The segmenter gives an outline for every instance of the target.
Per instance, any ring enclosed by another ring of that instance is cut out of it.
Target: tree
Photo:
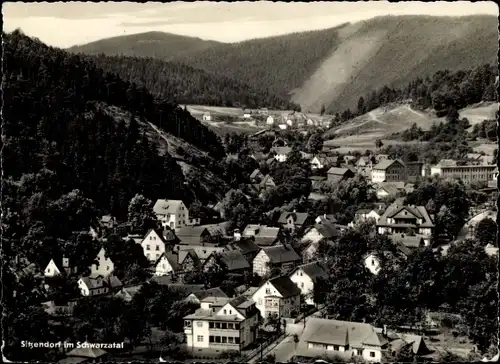
[[[381,139],[376,139],[375,144],[376,148],[380,149],[384,144],[383,143]]]
[[[487,244],[492,244],[497,246],[497,225],[493,219],[487,217],[479,222],[476,227],[475,231],[475,235],[478,240],[482,243],[486,245]]]
[[[323,148],[323,140],[321,134],[317,133],[313,133],[310,137],[308,141],[308,146],[307,144],[308,149],[311,153],[316,154],[322,150]]]
[[[153,206],[152,201],[137,193],[131,200],[129,204],[128,211],[128,222],[130,223],[132,231],[136,233],[144,234],[147,230],[147,229],[156,227],[156,223],[157,219],[153,211]]]
[[[320,111],[320,115],[323,116],[326,110],[325,107],[325,105],[323,104]]]
[[[357,109],[358,115],[360,115],[365,114],[367,110],[366,111],[365,101],[363,97],[360,97],[358,101]]]

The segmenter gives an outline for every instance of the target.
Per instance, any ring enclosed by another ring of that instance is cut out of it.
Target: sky
[[[188,2],[154,3],[112,2],[101,3],[81,2],[37,3],[7,2],[2,5],[4,31],[9,32],[19,27],[26,35],[35,37],[50,45],[63,48],[83,44],[105,38],[154,31],[159,31],[225,42],[233,42],[303,31],[330,28],[346,22],[354,22],[385,15],[413,15],[458,16],[478,14],[498,15],[498,6],[493,2],[422,2],[414,1],[391,3],[384,1],[356,2],[334,2],[286,3],[262,1],[225,3],[204,1]]]

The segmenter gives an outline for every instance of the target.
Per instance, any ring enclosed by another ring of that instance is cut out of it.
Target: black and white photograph
[[[1,165],[1,245],[2,361],[14,363],[230,363],[412,363],[495,362],[499,360],[498,162],[499,8],[494,1],[396,1],[308,2],[234,1],[146,2],[13,2],[2,2]]]

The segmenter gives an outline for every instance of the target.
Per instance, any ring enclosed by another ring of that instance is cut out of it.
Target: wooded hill
[[[262,90],[300,104],[303,111],[319,112],[323,104],[332,113],[356,108],[359,97],[383,86],[400,87],[414,79],[431,75],[442,68],[453,71],[475,67],[485,63],[496,64],[498,41],[498,22],[495,16],[480,15],[460,17],[400,16],[379,17],[362,22],[340,26],[335,28],[246,41],[231,44],[214,42],[202,43],[198,39],[153,33],[107,39],[70,49],[74,52],[114,55],[121,54],[143,57],[152,57],[178,62],[247,84],[253,89]]]
[[[294,109],[298,110],[299,106],[284,98],[271,94],[264,88],[253,89],[244,83],[233,80],[221,75],[210,74],[203,70],[190,67],[181,63],[169,62],[151,58],[116,56],[106,56],[102,54],[96,56],[86,55],[85,58],[104,70],[116,74],[122,79],[145,87],[153,94],[180,104],[191,104],[213,106],[251,108],[266,107],[285,110]]]
[[[101,213],[111,213],[120,218],[126,217],[129,200],[138,192],[151,199],[162,198],[190,199],[192,194],[180,166],[166,148],[160,151],[158,139],[162,139],[151,125],[181,142],[205,154],[204,166],[208,168],[226,154],[216,135],[176,104],[154,97],[146,90],[103,71],[80,57],[46,45],[15,30],[12,34],[4,34],[4,50],[3,125],[4,137],[3,162],[4,178],[10,181],[4,190],[4,197],[9,195],[9,201],[4,201],[4,206],[14,211],[25,211],[24,206],[29,205],[28,210],[40,207],[42,213],[46,201],[50,201],[65,193],[78,189],[84,197],[93,200]]]

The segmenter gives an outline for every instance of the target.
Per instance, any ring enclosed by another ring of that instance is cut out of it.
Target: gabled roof
[[[343,176],[350,170],[346,168],[342,168],[332,167],[327,171],[327,174],[334,175]]]
[[[404,163],[400,160],[399,159],[393,160],[386,159],[382,160],[377,164],[373,167],[373,170],[384,170],[388,168],[394,164],[395,163],[397,163],[403,166],[404,166]]]
[[[324,263],[323,263],[319,261],[315,261],[315,262],[308,263],[306,264],[300,265],[293,270],[289,275],[290,276],[298,270],[300,269],[301,270],[314,281],[315,279],[320,278],[327,278],[328,274],[327,273],[327,269]]]
[[[177,259],[178,261],[178,255],[174,254],[171,252],[165,252],[167,253],[162,253],[159,258],[158,258],[154,264],[155,267],[159,264],[162,259],[162,258],[166,258],[167,261],[174,271],[176,271],[180,268]]]
[[[388,218],[401,218],[410,217],[412,216],[405,215],[404,212],[408,212],[415,217],[423,220],[419,227],[435,227],[431,217],[424,206],[402,205],[401,202],[401,198],[389,206],[386,210],[381,216],[377,225],[385,226],[390,225],[387,221]]]
[[[159,229],[149,229],[146,234],[144,240],[145,240],[148,235],[153,231],[155,232],[163,243],[166,243],[166,240],[164,239],[163,232]]]
[[[300,257],[295,251],[292,247],[283,245],[275,245],[277,246],[266,247],[262,249],[269,258],[271,263],[275,264],[279,263],[283,263],[296,261],[300,261]]]
[[[292,215],[294,220],[294,224],[299,225],[303,225],[310,216],[308,213],[298,212],[283,212],[280,216],[278,223],[282,224],[286,224],[289,216]]]
[[[329,221],[325,221],[320,224],[316,224],[313,228],[312,226],[311,229],[316,229],[324,238],[328,239],[340,236],[341,234],[340,230],[337,227],[337,226]]]
[[[243,255],[239,250],[231,250],[233,251],[228,251],[221,254],[221,259],[223,263],[227,266],[228,271],[232,271],[237,270],[246,269],[250,268],[250,265]]]
[[[154,213],[158,215],[162,215],[171,213],[175,213],[178,209],[182,202],[182,200],[174,200],[158,199],[155,204],[153,208]]]
[[[300,295],[301,291],[297,286],[287,275],[282,276],[270,279],[269,282],[281,295],[284,298]]]
[[[256,252],[260,250],[259,246],[249,239],[245,238],[238,240],[232,243],[231,244],[231,248],[234,248],[239,250],[245,255],[247,254]]]
[[[206,299],[204,298],[211,297],[228,298],[228,297],[219,287],[215,287],[213,288],[197,291],[190,293],[191,294],[195,295],[200,301]]]
[[[178,253],[179,257],[178,258],[178,262],[181,266],[185,261],[188,256],[190,256],[193,260],[194,265],[197,266],[201,265],[200,259],[198,257],[194,249],[188,248],[190,249],[180,250]]]

